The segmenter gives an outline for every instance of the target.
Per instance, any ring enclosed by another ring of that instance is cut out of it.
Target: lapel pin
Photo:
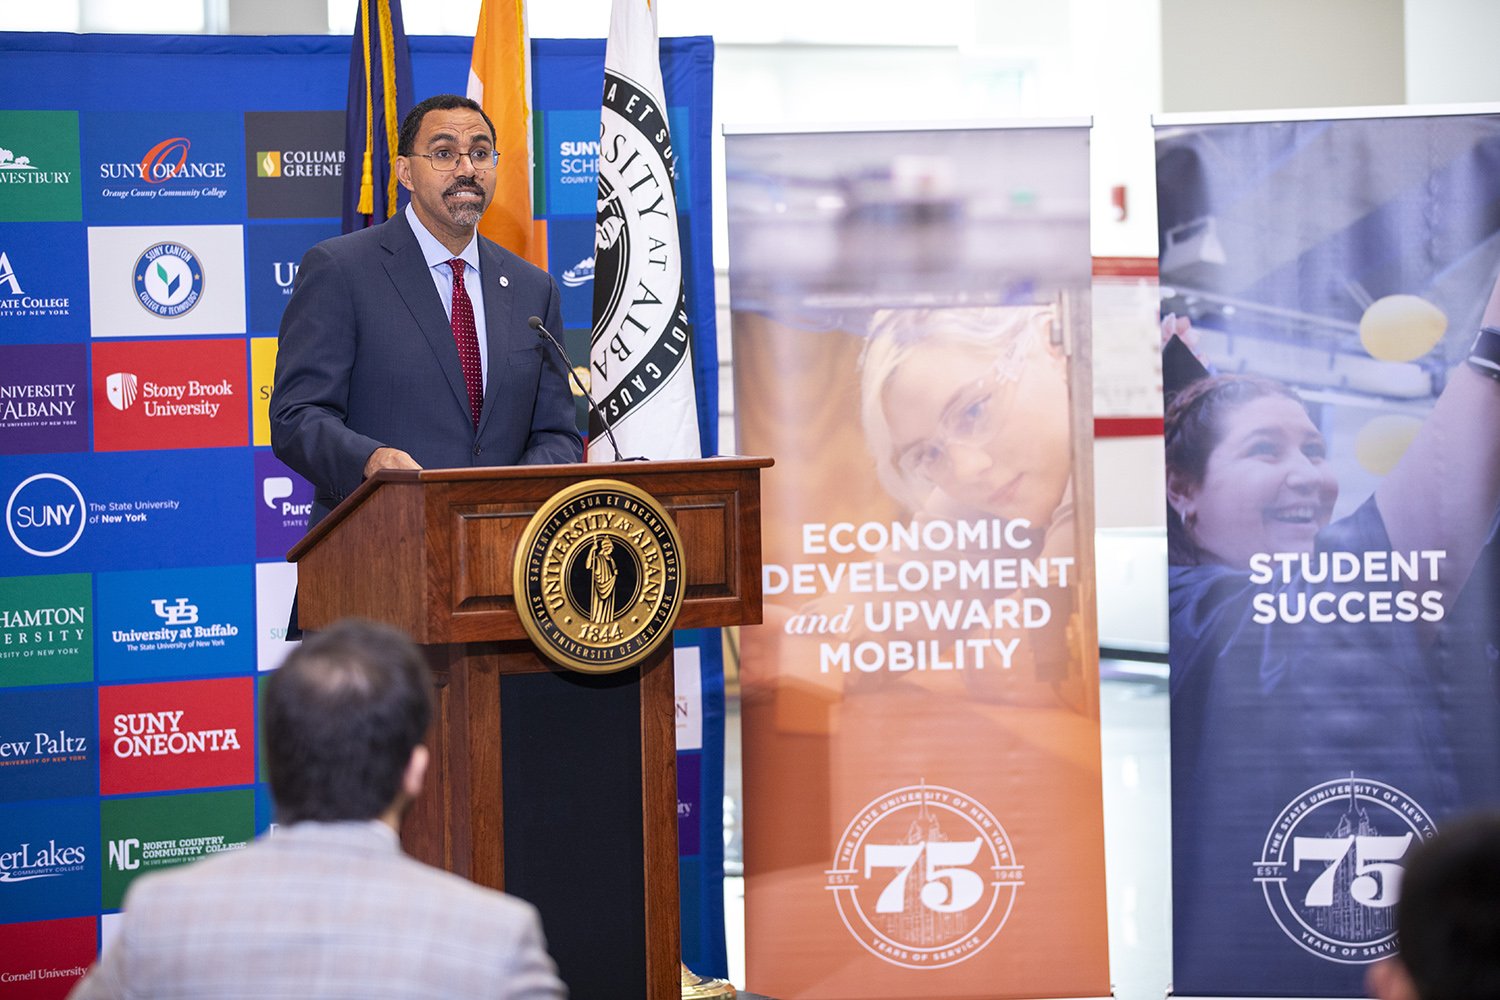
[[[501,287],[508,287],[509,281],[507,276],[501,275],[499,279],[499,283]]]

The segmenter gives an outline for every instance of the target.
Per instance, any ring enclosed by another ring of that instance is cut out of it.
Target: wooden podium
[[[512,568],[521,534],[540,505],[564,487],[588,479],[620,479],[649,493],[670,513],[682,538],[685,590],[677,628],[754,624],[761,620],[759,470],[772,463],[760,457],[687,461],[379,472],[318,523],[287,557],[298,564],[300,625],[314,630],[351,615],[400,627],[424,646],[437,694],[428,786],[403,823],[402,841],[411,854],[436,866],[523,897],[540,908],[551,952],[575,998],[678,998],[680,946],[675,746],[676,708],[670,640],[639,666],[605,676],[566,671],[540,656],[527,638],[513,600]]]

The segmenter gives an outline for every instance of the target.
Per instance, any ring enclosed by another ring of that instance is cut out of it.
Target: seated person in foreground
[[[421,743],[433,712],[429,674],[412,642],[392,628],[348,620],[310,638],[265,682],[261,711],[263,749],[280,826],[248,847],[136,881],[125,898],[122,929],[71,996],[83,1000],[120,997],[180,998],[283,997],[413,998],[484,997],[541,1000],[567,996],[546,949],[538,915],[529,904],[420,863],[401,852],[397,834],[400,817],[422,789],[430,751]]]
[[[1433,839],[1413,849],[1407,859],[1395,916],[1399,953],[1370,967],[1366,982],[1371,994],[1381,1000],[1500,1000],[1500,813],[1486,813],[1445,826]]]

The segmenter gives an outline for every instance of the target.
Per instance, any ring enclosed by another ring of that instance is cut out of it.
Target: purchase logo
[[[956,789],[922,783],[891,790],[872,799],[854,815],[841,836],[825,883],[846,931],[868,952],[893,966],[916,970],[947,969],[981,953],[1002,930],[1014,907],[1025,873],[1003,824],[988,807]]]
[[[1327,961],[1345,964],[1367,964],[1396,953],[1395,912],[1406,853],[1416,844],[1435,835],[1436,827],[1424,808],[1393,785],[1352,775],[1308,788],[1287,804],[1268,830],[1260,857],[1254,861],[1254,878],[1261,886],[1268,907],[1281,930],[1301,948]]]
[[[541,506],[523,532],[514,562],[513,580],[518,612],[525,630],[541,651],[565,667],[588,673],[609,673],[640,663],[669,638],[682,601],[681,540],[669,515],[651,495],[625,482],[600,479],[581,482],[562,490]]]
[[[255,521],[256,527],[256,553],[258,559],[282,559],[288,550],[300,540],[309,527],[315,492],[308,482],[267,451],[255,453],[255,467],[257,484]]]

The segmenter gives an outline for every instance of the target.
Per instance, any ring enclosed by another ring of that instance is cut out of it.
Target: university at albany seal
[[[525,630],[538,649],[561,666],[587,673],[610,673],[638,664],[669,639],[683,599],[682,543],[670,516],[652,496],[632,485],[615,480],[597,479],[577,483],[558,492],[541,506],[525,528],[518,547],[513,580],[517,610]]]

